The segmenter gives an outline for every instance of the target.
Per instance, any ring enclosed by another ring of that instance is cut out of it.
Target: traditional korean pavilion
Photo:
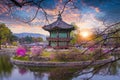
[[[74,28],[73,26],[68,24],[63,21],[61,15],[59,14],[57,19],[58,20],[48,25],[45,25],[43,28],[44,30],[49,31],[50,35],[51,36],[46,39],[49,41],[49,46],[56,49],[65,49],[69,48],[70,44],[69,46],[70,39],[71,41],[70,32],[75,29]]]

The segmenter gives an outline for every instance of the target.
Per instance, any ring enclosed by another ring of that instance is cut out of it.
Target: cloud
[[[77,0],[75,1],[74,1],[77,8],[75,9],[71,9],[73,8],[72,3],[70,3],[66,6],[65,10],[62,15],[63,21],[68,22],[66,23],[71,24],[73,22],[80,27],[80,29],[86,28],[90,28],[99,27],[99,28],[104,27],[102,24],[102,18],[106,18],[108,22],[109,21],[114,22],[115,20],[115,19],[119,21],[120,19],[120,11],[119,9],[120,5],[114,5],[116,4],[118,0],[112,0],[112,2],[107,0],[92,0],[94,1],[88,0]],[[48,34],[48,33],[44,31],[41,27],[45,25],[46,23],[45,16],[41,9],[39,11],[36,18],[31,22],[29,24],[25,24],[25,23],[19,21],[27,21],[31,20],[34,16],[37,9],[38,8],[34,5],[29,6],[25,6],[21,8],[12,7],[12,15],[8,14],[7,13],[7,8],[3,7],[4,6],[0,4],[0,12],[0,22],[2,22],[6,23],[9,28],[15,33],[25,32],[42,33],[49,35]],[[50,22],[51,23],[57,19],[58,12],[62,10],[60,9],[63,9],[64,3],[65,0],[45,0],[42,4],[43,7],[48,14],[47,16]],[[22,0],[18,0],[20,1]]]
[[[14,24],[10,24],[12,25],[9,25],[9,29],[10,28],[12,32],[17,33],[27,32],[30,33],[38,33],[46,35],[50,35],[49,34],[48,32],[43,30],[41,26],[32,27],[28,25],[23,24],[25,25]]]
[[[110,22],[115,23],[116,21],[120,21],[120,4],[119,0],[91,0],[93,1],[89,0],[82,0],[82,4],[85,6],[90,7],[94,9],[95,9],[96,12],[101,12],[105,14],[106,15],[100,17],[107,19],[105,20],[110,23],[112,23]]]
[[[27,32],[39,33],[43,33],[47,35],[48,35],[48,32],[44,31],[41,27],[45,25],[44,16],[45,15],[40,13],[42,12],[40,10],[37,16],[38,17],[34,19],[31,23],[27,24],[23,23],[19,21],[14,21],[18,18],[20,18],[22,20],[23,18],[23,21],[25,17],[27,21],[28,20],[29,20],[34,13],[34,10],[35,12],[37,8],[35,7],[26,6],[21,9],[19,8],[15,10],[14,11],[13,13],[15,17],[14,18],[12,21],[8,20],[6,20],[10,23],[9,24],[7,23],[9,27],[14,33]],[[66,23],[71,24],[73,22],[81,28],[79,29],[85,28],[83,27],[88,28],[94,27],[97,25],[95,24],[100,24],[99,26],[101,26],[100,22],[100,20],[99,22],[96,18],[95,20],[95,14],[89,13],[90,14],[84,13],[80,13],[82,12],[78,9],[71,9],[71,6],[69,5],[67,5],[67,7],[62,15],[63,21],[68,22]],[[63,5],[62,4],[58,4],[55,9],[45,9],[48,14],[51,15],[56,15],[54,18],[54,16],[50,16],[53,18],[50,18],[48,17],[50,21],[50,23],[51,23],[57,19],[58,10],[59,11],[62,7],[63,9]],[[87,10],[89,11],[90,10],[97,10],[97,8],[88,8]]]
[[[92,7],[94,6],[90,7],[91,8],[97,12],[98,14],[100,11],[101,10],[97,7]]]
[[[68,22],[70,25],[72,22],[76,22],[80,21],[81,15],[79,11],[77,10],[69,10],[68,12],[68,10],[64,12],[62,16],[64,21]]]
[[[0,5],[0,15],[8,12],[9,10],[9,8],[8,7],[1,4]]]
[[[96,20],[95,14],[91,13],[87,13],[89,14],[83,14],[81,18],[80,22],[76,22],[76,24],[79,28],[79,29],[83,30],[82,29],[90,28],[88,29],[99,28],[104,28],[103,22],[97,19]]]
[[[108,0],[83,0],[81,1],[83,5],[96,7],[100,7],[98,6],[111,2]]]
[[[95,11],[99,13],[100,12],[99,8],[95,8]]]
[[[18,2],[22,2],[24,0],[15,0]]]

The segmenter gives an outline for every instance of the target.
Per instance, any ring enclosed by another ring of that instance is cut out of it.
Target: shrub
[[[76,53],[80,53],[81,51],[79,49],[75,48],[71,49],[69,52]]]
[[[19,56],[25,56],[26,54],[26,49],[24,47],[20,46],[16,49],[16,55]]]
[[[56,54],[52,53],[50,55],[50,60],[54,60],[55,59],[55,55]]]
[[[66,61],[67,59],[66,58],[66,54],[64,53],[56,53],[55,55],[55,59],[59,61]]]
[[[19,44],[16,42],[12,42],[13,47],[14,46],[17,46]]]
[[[69,53],[67,54],[62,52],[60,53],[55,54],[55,59],[59,61],[82,61],[90,59],[92,57],[85,55],[83,55],[79,53]],[[89,57],[90,57],[90,58],[89,59]]]
[[[89,54],[80,54],[82,53],[78,50],[74,50],[76,49],[72,50],[71,50],[67,52],[63,51],[62,51],[55,53],[55,54],[54,58],[58,61],[85,61],[89,60],[96,59],[96,60],[106,58],[104,56],[100,57],[98,56],[101,56],[103,53],[100,52],[100,49],[91,49],[92,51],[91,50]],[[94,50],[94,51],[93,52],[93,50]]]
[[[30,49],[32,53],[32,55],[38,55],[42,53],[42,47],[40,46],[34,46]]]
[[[98,48],[94,50],[93,54],[93,58],[96,60],[108,58],[109,54],[105,52],[107,52],[107,50],[105,51],[100,48]]]
[[[49,56],[54,53],[51,51],[52,52],[44,50],[43,50],[41,55],[45,57],[51,57]]]

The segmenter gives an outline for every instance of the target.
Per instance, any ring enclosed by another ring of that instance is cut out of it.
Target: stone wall
[[[54,67],[67,66],[79,66],[90,65],[88,64],[93,65],[95,65],[109,63],[107,62],[113,61],[113,57],[108,58],[110,59],[99,60],[93,61],[87,61],[73,62],[49,62],[47,61],[43,62],[29,61],[24,61],[16,60],[12,58],[11,57],[11,62],[16,65],[26,66],[35,67],[33,66],[37,67],[44,66],[50,67]]]

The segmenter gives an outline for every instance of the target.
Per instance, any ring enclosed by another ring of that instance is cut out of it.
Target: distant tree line
[[[44,40],[40,37],[37,38],[28,36],[20,38],[14,35],[13,34],[9,28],[7,27],[6,26],[4,23],[0,23],[0,48],[1,50],[1,45],[12,44],[14,42],[27,43],[40,42]]]
[[[40,37],[38,37],[34,38],[36,37],[27,36],[25,37],[19,38],[18,40],[21,44],[26,43],[31,43],[38,42],[42,42],[44,40]]]

